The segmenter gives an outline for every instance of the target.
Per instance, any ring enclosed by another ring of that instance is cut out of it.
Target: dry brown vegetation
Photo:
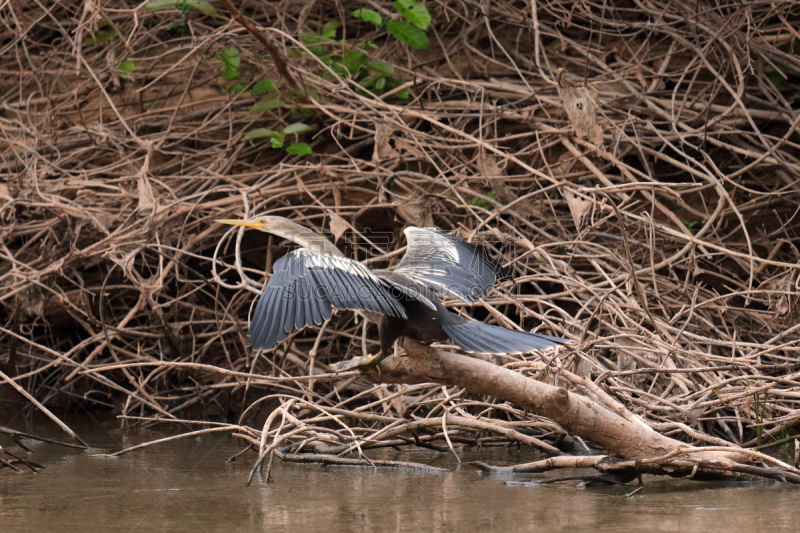
[[[370,383],[356,372],[332,375],[326,365],[374,347],[375,332],[340,312],[325,326],[299,333],[269,354],[254,354],[244,347],[248,313],[271,264],[285,249],[282,243],[255,232],[229,232],[212,220],[271,212],[334,235],[342,249],[375,267],[397,263],[404,225],[435,225],[485,245],[515,273],[480,306],[463,311],[486,321],[573,338],[575,349],[494,360],[498,365],[635,415],[663,435],[696,445],[760,448],[795,463],[800,394],[798,361],[800,185],[800,7],[796,1],[507,2],[435,1],[428,51],[415,50],[351,15],[353,8],[370,7],[389,17],[392,2],[244,2],[235,5],[282,54],[289,74],[281,74],[262,43],[221,9],[218,17],[172,10],[150,13],[134,2],[7,2],[0,9],[0,173],[0,377],[5,398],[24,398],[25,410],[63,411],[80,406],[115,410],[126,427],[166,420],[227,432],[288,459],[303,451],[341,455],[383,446],[425,446],[441,449],[521,443],[578,453],[585,445],[553,420],[491,396],[470,394],[454,385]],[[354,79],[336,75],[298,37],[332,20],[341,21],[335,53],[343,53],[372,38],[378,46],[369,56],[394,66],[402,86],[379,95],[363,92]],[[242,140],[255,127],[277,130],[299,120],[313,128],[296,139],[312,145],[314,155],[292,156],[263,139]],[[284,108],[255,115],[247,113],[260,96],[228,90],[240,81],[251,85],[264,77],[283,82]],[[236,46],[244,74],[240,80],[222,79],[221,50]],[[123,60],[136,64],[125,80],[118,75]],[[18,414],[19,403],[7,408],[3,418]],[[291,79],[306,90],[290,92]]]

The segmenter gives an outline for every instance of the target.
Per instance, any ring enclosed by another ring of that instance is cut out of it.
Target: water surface
[[[465,463],[473,459],[503,465],[531,460],[529,452],[504,449],[463,453],[460,468],[452,455],[427,451],[371,453],[373,457],[415,461],[448,468],[444,473],[297,464],[275,464],[272,484],[255,481],[249,488],[244,485],[256,454],[248,453],[233,464],[225,460],[242,448],[241,442],[224,435],[208,435],[149,448],[117,458],[103,458],[50,445],[36,444],[34,453],[22,455],[47,467],[40,474],[15,474],[6,469],[0,471],[0,531],[160,532],[251,531],[355,532],[402,531],[707,531],[797,530],[800,526],[800,487],[767,483],[703,483],[646,477],[644,490],[629,498],[624,495],[635,487],[582,487],[576,481],[540,486],[507,486],[506,480],[542,479],[543,475],[484,475]],[[164,435],[154,432],[142,434],[88,433],[80,432],[87,441],[104,446],[127,446]],[[9,439],[0,441],[8,450],[20,451]]]

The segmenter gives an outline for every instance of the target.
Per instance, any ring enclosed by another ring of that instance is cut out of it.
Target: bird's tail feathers
[[[523,332],[470,320],[464,323],[456,325],[442,326],[446,333],[460,348],[467,352],[499,355],[504,354],[520,354],[549,348],[571,342],[570,340],[541,334]]]

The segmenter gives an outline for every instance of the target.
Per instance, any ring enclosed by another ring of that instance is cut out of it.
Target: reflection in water
[[[451,455],[428,452],[410,453],[388,452],[373,454],[385,458],[419,461],[449,468],[449,472],[407,472],[398,470],[291,464],[277,464],[273,473],[275,483],[244,486],[254,453],[230,465],[224,461],[241,447],[231,437],[214,435],[157,446],[112,460],[38,444],[29,459],[42,463],[47,469],[37,475],[0,471],[0,531],[166,531],[325,531],[642,531],[743,531],[790,528],[800,524],[800,487],[766,484],[709,484],[646,478],[646,488],[629,499],[624,496],[632,487],[579,487],[577,482],[539,486],[505,486],[504,480],[532,477],[483,475],[465,463],[478,459],[498,464],[528,461],[532,456],[512,450],[473,452],[460,455],[465,464],[458,470]],[[125,438],[125,445],[158,437],[152,434]],[[91,442],[98,442],[99,436],[81,434]],[[0,442],[14,450],[13,443]]]

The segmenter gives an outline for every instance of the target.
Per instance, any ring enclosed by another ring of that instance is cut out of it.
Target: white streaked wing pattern
[[[308,326],[319,325],[331,318],[332,307],[351,310],[363,310],[405,318],[405,310],[390,294],[386,284],[360,263],[349,259],[304,249],[297,249],[278,259],[274,264],[273,275],[259,298],[248,332],[248,346],[268,350],[287,338],[290,333]]]
[[[456,237],[442,232],[434,228],[423,228],[409,227],[405,231],[408,241],[408,250],[394,271],[404,275],[430,288],[460,299],[471,304],[483,297],[489,292],[497,278],[503,274],[503,269],[482,250]]]

